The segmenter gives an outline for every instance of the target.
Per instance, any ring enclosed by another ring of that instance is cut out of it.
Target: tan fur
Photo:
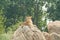
[[[29,27],[33,26],[33,23],[31,18],[33,17],[29,16],[27,17],[26,17],[25,21],[20,25],[23,26],[31,26]]]

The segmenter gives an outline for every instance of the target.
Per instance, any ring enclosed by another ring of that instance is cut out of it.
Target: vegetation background
[[[26,16],[32,16],[32,20],[35,25],[37,25],[38,28],[42,31],[48,31],[46,27],[47,27],[47,22],[51,20],[53,20],[51,21],[60,20],[60,0],[0,0],[0,40],[10,40],[11,37],[14,32],[24,20]]]

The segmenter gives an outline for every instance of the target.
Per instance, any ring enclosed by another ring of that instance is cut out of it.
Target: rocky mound
[[[45,40],[45,38],[40,30],[35,26],[31,28],[28,27],[30,26],[22,26],[24,27],[20,26],[14,33],[12,40]]]

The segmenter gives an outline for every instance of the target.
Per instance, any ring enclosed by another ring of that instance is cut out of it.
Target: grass
[[[6,34],[5,32],[4,34],[0,34],[0,40],[11,40],[12,36],[13,35],[8,33]]]
[[[19,27],[20,23],[21,22],[17,23],[15,24],[17,25],[12,25],[11,27],[13,28],[8,28],[8,33],[4,33],[0,34],[0,40],[11,40],[13,34],[15,30]]]

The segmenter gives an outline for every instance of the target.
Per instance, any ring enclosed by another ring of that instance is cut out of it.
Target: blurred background
[[[47,28],[46,28],[48,23],[51,21],[60,20],[60,0],[0,0],[0,40],[10,40],[11,37],[14,32],[20,25],[24,20],[26,16],[32,16],[32,20],[35,25],[37,25],[38,28],[42,31],[47,31],[48,32]],[[8,37],[8,38],[7,39],[7,37]]]

